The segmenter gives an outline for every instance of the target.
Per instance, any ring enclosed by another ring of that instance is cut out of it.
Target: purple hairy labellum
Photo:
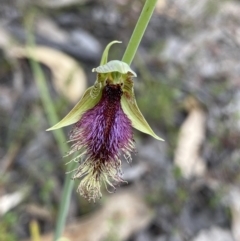
[[[112,179],[116,183],[123,181],[121,177],[121,162],[120,157],[123,153],[127,160],[131,159],[130,152],[134,151],[134,145],[131,122],[123,111],[120,102],[121,97],[123,93],[120,85],[107,84],[103,89],[102,95],[101,99],[97,105],[84,113],[82,117],[75,125],[70,134],[70,141],[74,142],[69,153],[70,154],[78,150],[85,150],[86,157],[85,161],[78,168],[73,177],[82,179],[79,189],[80,194],[87,198],[94,199],[101,196],[100,187],[94,183],[100,183],[102,181],[115,188],[111,181]]]
[[[101,183],[104,183],[108,190],[109,185],[114,191],[116,185],[124,181],[121,176],[121,157],[123,156],[127,161],[131,161],[131,153],[135,150],[133,136],[132,127],[152,136],[159,140],[163,140],[155,134],[143,116],[138,107],[136,102],[133,88],[134,84],[132,78],[137,76],[126,63],[116,60],[107,62],[107,57],[108,51],[111,45],[117,41],[114,41],[107,46],[102,57],[101,65],[92,71],[97,73],[97,79],[95,83],[92,87],[88,88],[81,99],[69,113],[58,123],[47,130],[54,130],[69,125],[74,124],[68,140],[72,145],[67,155],[76,154],[72,161],[79,162],[79,165],[74,171],[73,179],[80,179],[80,183],[77,190],[83,196],[89,200],[94,200],[101,197]]]

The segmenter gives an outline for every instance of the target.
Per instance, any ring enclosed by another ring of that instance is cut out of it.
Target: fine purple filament
[[[100,176],[103,167],[109,166],[119,169],[120,167],[119,158],[121,154],[125,154],[129,157],[129,152],[133,151],[133,138],[131,122],[123,111],[121,105],[121,99],[123,92],[120,84],[112,85],[114,84],[107,84],[103,90],[101,99],[97,105],[84,113],[82,117],[76,124],[70,135],[70,140],[76,140],[72,147],[73,152],[82,148],[82,147],[86,149],[86,156],[91,161],[94,166],[93,173],[98,172]]]

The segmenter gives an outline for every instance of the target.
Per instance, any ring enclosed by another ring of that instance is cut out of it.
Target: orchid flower
[[[129,162],[131,159],[131,154],[135,149],[132,127],[142,132],[150,135],[159,140],[163,140],[155,134],[143,116],[138,107],[135,99],[133,78],[136,77],[136,73],[130,68],[128,64],[118,60],[114,60],[107,62],[108,56],[108,52],[112,44],[120,42],[113,40],[106,48],[103,54],[100,66],[91,70],[97,73],[97,78],[95,84],[91,87],[87,89],[81,99],[69,113],[58,123],[47,130],[53,130],[74,124],[69,137],[69,141],[72,145],[67,155],[78,153],[72,161],[79,161],[79,166],[74,171],[73,179],[79,179],[81,180],[77,191],[83,196],[89,200],[94,200],[101,197],[101,183],[104,183],[107,189],[110,185],[114,190],[117,183],[123,182],[121,170],[121,155]]]

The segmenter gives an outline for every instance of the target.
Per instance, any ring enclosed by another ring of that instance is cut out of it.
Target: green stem
[[[33,72],[34,78],[36,81],[37,86],[39,91],[40,91],[40,95],[47,118],[50,125],[53,125],[59,121],[56,111],[49,92],[45,77],[43,72],[39,64],[34,58],[34,54],[29,48],[29,53],[31,57],[30,64],[31,68]],[[62,155],[63,155],[67,152],[68,148],[66,141],[67,141],[64,134],[62,130],[58,130],[58,131],[53,132],[54,137],[60,150]]]
[[[35,60],[31,60],[30,62],[38,88],[39,89],[44,108],[46,110],[49,124],[52,126],[56,124],[59,120],[57,117],[56,111],[53,103],[50,97],[50,94],[48,90],[46,80],[44,75],[39,64]],[[65,180],[63,190],[62,192],[60,205],[58,215],[55,232],[54,240],[58,240],[62,234],[66,221],[67,214],[74,183],[72,179],[70,174],[67,174]],[[67,152],[68,148],[67,141],[63,132],[61,129],[60,129],[53,132],[56,141],[62,155]],[[75,169],[78,164],[74,162],[70,162],[68,165],[68,171]]]
[[[40,90],[40,95],[43,105],[48,121],[49,125],[52,126],[59,122],[59,119],[47,85],[47,81],[39,63],[36,60],[33,49],[35,47],[34,38],[32,32],[32,25],[34,17],[35,11],[27,17],[27,22],[26,26],[28,30],[28,45],[31,49],[28,49],[30,57],[30,64],[39,92]],[[67,174],[65,180],[63,190],[62,192],[60,205],[57,220],[54,238],[55,241],[61,237],[66,221],[67,213],[69,209],[70,200],[74,184],[70,174]],[[62,155],[63,155],[68,151],[69,147],[68,148],[66,137],[61,128],[52,132]],[[67,171],[71,171],[77,167],[78,163],[74,162],[70,162],[68,165]]]
[[[46,110],[47,114],[48,121],[51,126],[55,125],[59,121],[57,117],[56,111],[50,97],[50,94],[48,90],[45,77],[43,72],[40,66],[33,58],[30,62],[38,88],[39,89],[44,108]],[[74,184],[70,174],[67,174],[65,179],[59,210],[56,226],[54,240],[58,240],[62,234],[66,221],[67,213],[69,208],[70,200]],[[66,143],[66,139],[63,131],[60,129],[53,132],[55,138],[62,155],[69,149],[68,145]],[[77,164],[76,162],[70,162],[68,165],[68,171],[72,170],[76,168]]]
[[[30,62],[38,88],[39,89],[44,108],[46,110],[47,114],[48,121],[51,126],[55,125],[59,120],[48,90],[46,80],[43,72],[38,62],[36,62],[33,57]],[[62,234],[66,221],[67,213],[69,208],[70,200],[74,184],[70,174],[67,174],[65,180],[63,190],[61,197],[61,200],[58,214],[56,226],[54,240],[58,240]],[[69,148],[66,142],[66,138],[62,130],[60,129],[53,132],[54,136],[62,155],[66,153]],[[72,170],[76,168],[78,163],[74,162],[70,162],[68,165],[68,171]]]
[[[139,18],[132,35],[122,59],[122,61],[130,65],[135,55],[142,38],[146,28],[149,22],[155,8],[155,6],[157,2],[157,0],[146,0],[142,11]]]

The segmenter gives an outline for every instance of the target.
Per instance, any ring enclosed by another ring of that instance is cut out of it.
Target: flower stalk
[[[136,25],[134,29],[133,33],[128,44],[122,59],[122,61],[130,65],[131,64],[140,43],[144,34],[148,24],[150,20],[156,5],[157,1],[158,0],[146,0],[146,1],[143,8]]]

